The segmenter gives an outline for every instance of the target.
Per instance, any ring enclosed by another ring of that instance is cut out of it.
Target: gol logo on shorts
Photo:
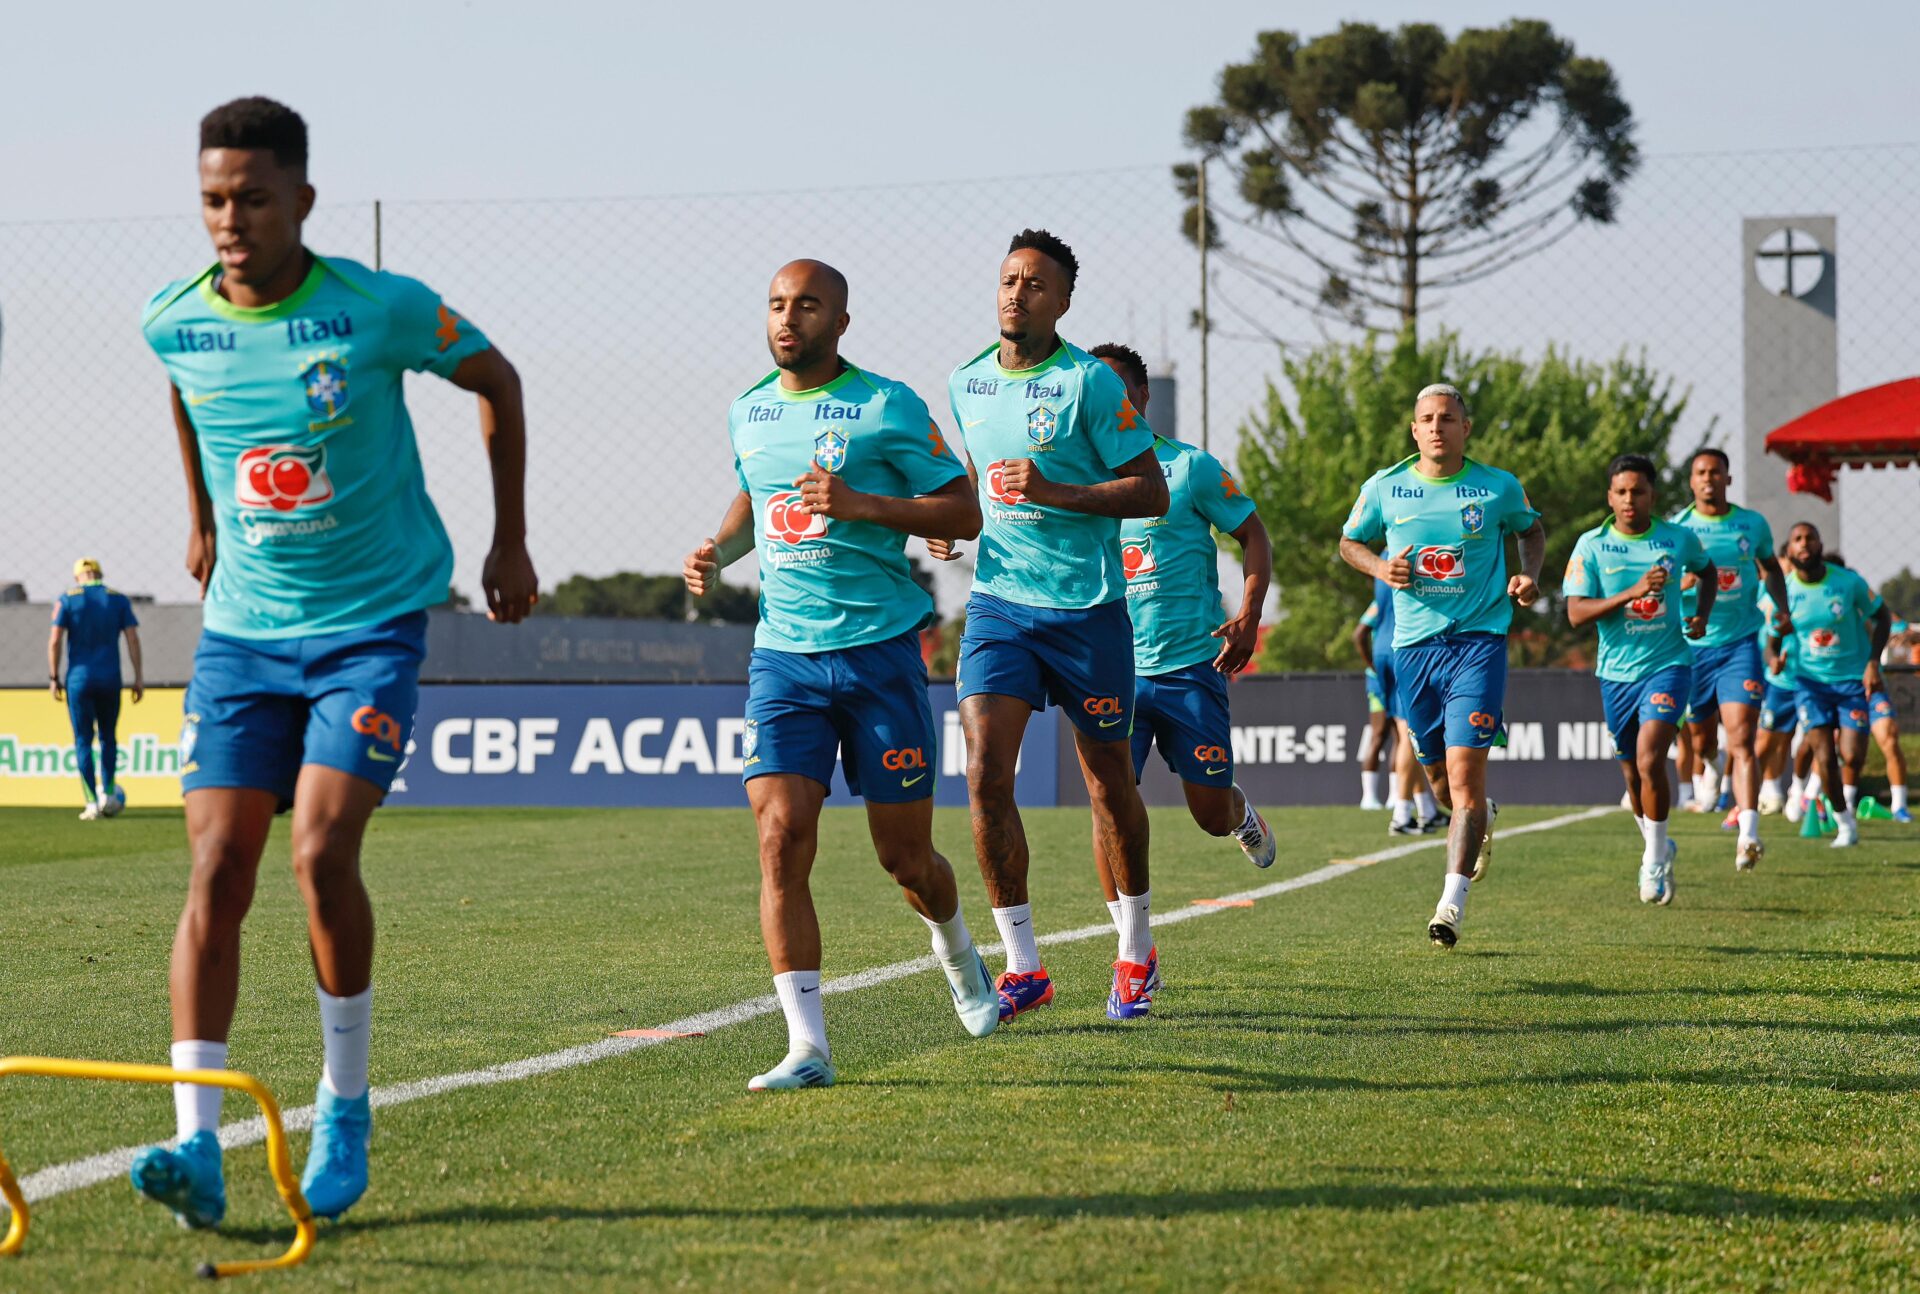
[[[1224,763],[1227,759],[1227,752],[1220,745],[1199,745],[1194,748],[1193,755],[1197,760],[1207,763]]]
[[[1088,697],[1083,702],[1083,709],[1087,714],[1095,716],[1118,716],[1124,712],[1117,697],[1109,696],[1107,697]]]
[[[352,715],[351,726],[355,732],[372,737],[398,751],[402,749],[402,726],[393,717],[370,706],[363,706]]]
[[[1497,728],[1498,720],[1494,715],[1483,711],[1474,711],[1469,716],[1469,722],[1475,729],[1490,730]]]
[[[1748,694],[1755,696],[1761,696],[1764,692],[1764,687],[1760,681],[1753,679],[1745,679],[1741,685]]]
[[[1676,700],[1672,695],[1664,692],[1654,692],[1649,698],[1649,702],[1656,707],[1670,709],[1677,708]]]
[[[922,748],[900,748],[887,750],[883,755],[882,760],[883,767],[890,770],[923,769],[927,766]]]

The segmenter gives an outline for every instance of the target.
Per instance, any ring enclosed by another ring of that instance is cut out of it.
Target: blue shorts
[[[271,791],[289,808],[301,766],[312,763],[346,772],[387,790],[407,755],[418,698],[418,675],[425,653],[427,613],[418,610],[368,628],[292,639],[245,639],[203,631],[186,697],[181,743],[182,789],[245,788]]]
[[[1799,679],[1798,710],[1800,722],[1808,728],[1839,726],[1856,731],[1868,731],[1871,723],[1868,701],[1863,684],[1858,679],[1843,683],[1829,683],[1801,675]]]
[[[1234,782],[1227,679],[1207,661],[1164,674],[1139,677],[1136,681],[1132,752],[1137,781],[1156,742],[1166,765],[1185,781],[1196,785],[1230,787]]]
[[[1798,687],[1783,686],[1774,680],[1791,675],[1767,675],[1764,697],[1761,705],[1760,728],[1766,731],[1791,732],[1797,723]]]
[[[1693,650],[1691,691],[1685,702],[1692,713],[1690,721],[1704,723],[1718,720],[1717,706],[1734,703],[1750,706],[1762,706],[1766,689],[1764,667],[1757,641],[1749,637],[1711,648],[1695,646]]]
[[[1132,628],[1124,597],[1087,609],[1061,609],[1026,606],[976,591],[969,598],[955,682],[958,700],[988,693],[1016,697],[1038,710],[1057,704],[1080,732],[1097,741],[1123,740],[1130,736],[1134,707],[1135,678],[1132,657]]]
[[[121,704],[121,685],[118,680],[93,684],[82,674],[77,687],[71,673],[67,679],[66,701],[77,747],[92,748],[97,728],[99,742],[104,746],[116,744],[117,722]]]
[[[1616,760],[1630,761],[1635,758],[1639,730],[1642,724],[1656,722],[1678,725],[1693,679],[1692,670],[1683,664],[1662,669],[1641,680],[1620,682],[1600,680],[1605,725],[1613,741]]]
[[[1397,674],[1393,652],[1388,650],[1376,653],[1373,659],[1372,673],[1378,679],[1383,707],[1390,717],[1397,719],[1404,715],[1397,696]]]
[[[1442,634],[1394,651],[1398,715],[1407,721],[1416,758],[1423,764],[1438,763],[1448,748],[1491,748],[1501,730],[1507,665],[1505,636],[1485,633]]]
[[[1897,718],[1896,712],[1888,692],[1882,689],[1872,693],[1868,699],[1870,722],[1876,724]]]
[[[879,804],[917,801],[933,795],[937,761],[937,736],[928,696],[928,679],[917,632],[909,631],[878,643],[812,654],[757,648],[751,653],[743,755],[743,781],[770,774],[801,775],[830,788],[838,755],[850,793]]]
[[[1369,666],[1365,672],[1365,688],[1368,701],[1369,714],[1388,712],[1380,678],[1376,669]]]

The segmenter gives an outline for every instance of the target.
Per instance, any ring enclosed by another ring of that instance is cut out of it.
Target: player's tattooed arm
[[[976,493],[957,476],[926,495],[906,498],[860,492],[847,485],[844,479],[815,465],[793,483],[800,489],[803,501],[809,513],[845,520],[865,521],[931,540],[971,540],[979,534],[982,519]]]
[[[755,544],[752,503],[748,493],[743,490],[737,492],[714,535],[702,541],[683,561],[683,578],[690,593],[696,597],[704,596],[720,584],[720,571],[752,550]]]
[[[190,530],[186,563],[189,574],[199,583],[201,600],[205,600],[216,560],[216,527],[213,502],[205,482],[197,441],[197,434],[178,388],[169,386],[170,401],[185,476],[190,509]]]
[[[929,554],[933,559],[941,561],[953,561],[962,555],[962,550],[957,547],[954,541],[936,538],[928,538],[926,544]],[[968,483],[971,496],[978,507],[979,486],[977,473],[970,459],[967,464]]]
[[[510,624],[521,622],[539,600],[537,576],[526,547],[525,490],[526,443],[524,406],[520,379],[512,364],[495,348],[489,347],[462,360],[449,379],[454,385],[478,396],[480,424],[492,474],[495,520],[493,542],[483,565],[482,583],[489,619]]]
[[[1879,662],[1888,644],[1891,628],[1891,610],[1883,603],[1871,618],[1871,643],[1867,663],[1862,676],[1864,689],[1870,694],[1884,688],[1884,682],[1879,666]]]
[[[1411,556],[1414,546],[1409,544],[1390,559],[1375,554],[1369,545],[1359,540],[1343,536],[1339,545],[1339,554],[1350,566],[1371,578],[1378,578],[1395,590],[1406,590],[1413,583]]]
[[[1789,600],[1782,566],[1778,558],[1771,554],[1764,554],[1757,560],[1764,586],[1775,608],[1773,624],[1778,635],[1784,637],[1792,633],[1791,617],[1787,610]]]
[[[1538,578],[1544,561],[1546,549],[1546,537],[1543,525],[1536,519],[1531,527],[1516,537],[1521,570],[1509,579],[1508,593],[1520,607],[1531,607],[1540,597]]]
[[[1030,459],[1010,459],[1003,465],[1004,488],[1019,493],[1035,504],[1090,515],[1124,518],[1164,517],[1171,503],[1163,469],[1150,448],[1114,468],[1115,479],[1090,485],[1072,485],[1051,481],[1043,475],[1038,463]]]
[[[1704,636],[1710,614],[1718,593],[1718,575],[1716,566],[1710,561],[1697,572],[1697,601],[1695,614],[1684,621],[1684,634],[1691,639]]]
[[[1211,635],[1224,641],[1213,665],[1218,672],[1229,676],[1246,668],[1257,645],[1260,617],[1270,583],[1273,564],[1271,541],[1258,513],[1254,511],[1231,535],[1243,549],[1243,600],[1238,612]]]

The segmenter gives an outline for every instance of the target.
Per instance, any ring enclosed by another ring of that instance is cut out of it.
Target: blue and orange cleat
[[[216,1227],[224,1217],[226,1201],[222,1169],[222,1152],[215,1131],[202,1130],[180,1144],[177,1150],[158,1145],[139,1152],[130,1168],[131,1183],[140,1194],[171,1209],[180,1225],[194,1230]]]
[[[312,1139],[300,1187],[316,1217],[336,1219],[362,1197],[368,1183],[368,1148],[371,1132],[370,1104],[367,1092],[352,1100],[335,1094],[323,1079],[317,1090]]]
[[[1118,960],[1114,964],[1114,983],[1107,1002],[1106,1013],[1110,1019],[1117,1020],[1143,1018],[1150,1014],[1153,986],[1158,967]]]
[[[1044,967],[1034,971],[1021,973],[1003,972],[996,984],[999,998],[999,1022],[1003,1024],[1028,1011],[1052,1003],[1054,991],[1050,978]]]

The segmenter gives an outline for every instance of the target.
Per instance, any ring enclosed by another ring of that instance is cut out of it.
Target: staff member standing
[[[122,684],[118,639],[124,632],[134,675],[132,691],[136,704],[144,695],[142,660],[136,620],[129,598],[104,586],[100,561],[84,557],[75,563],[73,574],[78,583],[56,601],[48,647],[49,688],[54,700],[66,700],[74,734],[78,770],[86,791],[86,805],[78,817],[86,821],[116,815],[125,804],[115,782],[117,762],[117,724]],[[102,759],[97,784],[93,751],[97,724]],[[63,690],[60,668],[62,639],[67,641],[68,667]]]

